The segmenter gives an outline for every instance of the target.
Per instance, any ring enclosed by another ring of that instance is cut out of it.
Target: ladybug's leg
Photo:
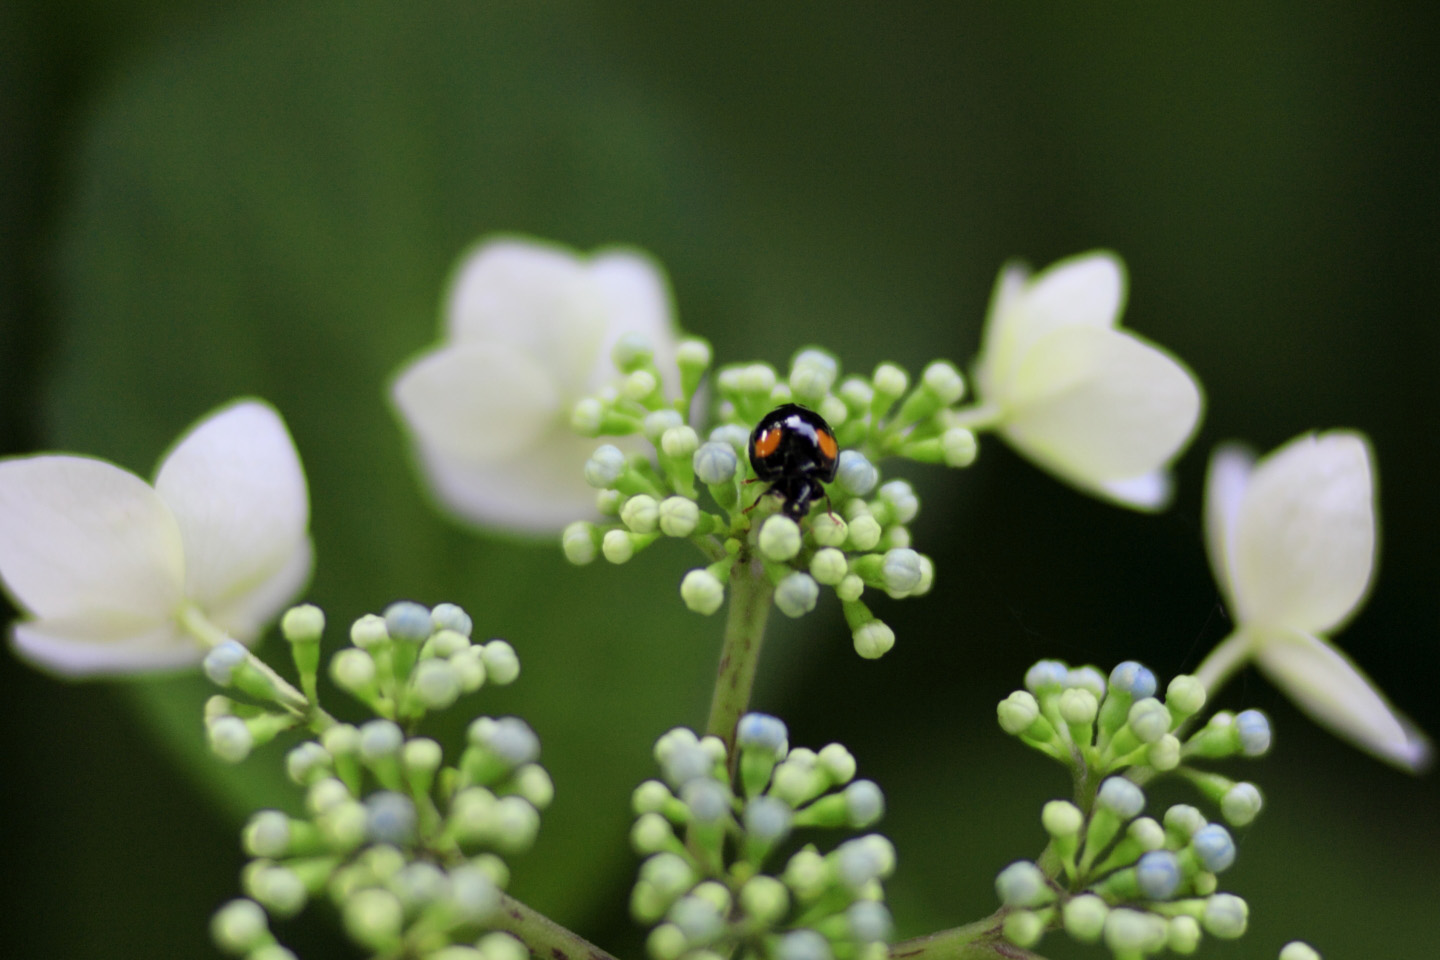
[[[772,487],[763,492],[747,507],[742,510],[742,514],[747,514],[751,512],[767,494],[773,492],[774,488]],[[745,484],[759,482],[757,478],[751,478],[744,481]]]

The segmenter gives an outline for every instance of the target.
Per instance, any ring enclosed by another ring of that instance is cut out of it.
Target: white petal
[[[617,376],[610,356],[616,343],[626,333],[637,333],[645,337],[654,350],[656,364],[669,391],[678,394],[679,382],[674,358],[675,337],[671,294],[664,274],[656,264],[645,256],[627,250],[611,250],[595,256],[590,265],[590,276],[606,296],[608,321],[603,340],[597,351],[585,392],[592,391],[611,381]]]
[[[280,571],[292,563],[296,552],[304,548],[308,523],[308,499],[304,474],[292,441],[279,415],[265,403],[247,400],[223,408],[196,425],[162,462],[156,477],[156,490],[176,516],[185,544],[186,594],[209,613],[242,602],[245,596],[260,589]]]
[[[606,331],[608,298],[589,273],[589,265],[574,253],[556,246],[515,239],[486,241],[460,263],[447,298],[446,319],[448,333],[455,341],[506,344],[529,356],[533,363],[549,371],[556,383],[583,385],[593,365]]]
[[[1233,613],[1237,613],[1231,569],[1234,528],[1249,480],[1254,458],[1249,450],[1237,444],[1227,444],[1216,449],[1211,458],[1206,479],[1204,514],[1207,551],[1215,578]]]
[[[418,459],[439,501],[451,512],[472,523],[528,534],[557,533],[574,520],[592,518],[596,516],[595,491],[583,481],[583,465],[599,442],[556,429],[544,442],[514,461],[476,463],[460,460],[420,443],[416,448]]]
[[[1425,735],[1394,710],[1370,680],[1346,656],[1321,638],[1298,632],[1267,632],[1258,646],[1257,661],[1271,679],[1300,707],[1334,732],[1372,754],[1414,772],[1428,765],[1431,745]]]
[[[97,459],[47,455],[0,461],[0,574],[20,606],[37,618],[61,622],[77,637],[89,629],[99,634],[152,629],[173,614],[183,597],[184,561],[181,532],[172,513],[149,485],[135,475]]]
[[[1233,532],[1231,577],[1240,619],[1247,624],[1287,627],[1309,633],[1329,632],[1354,611],[1368,589],[1375,546],[1372,476],[1367,444],[1360,435],[1349,432],[1302,436],[1261,460],[1254,469]]]
[[[207,611],[208,619],[231,637],[248,645],[256,639],[264,627],[275,620],[282,611],[298,597],[308,582],[313,568],[313,543],[306,536],[284,564],[269,579],[236,598],[230,604]]]
[[[1114,326],[1123,308],[1126,286],[1123,263],[1113,253],[1098,251],[1059,261],[1019,286],[1024,274],[1012,265],[1004,269],[992,298],[991,315],[987,322],[981,387],[990,402],[1008,403],[1014,381],[1026,363],[1029,352],[1049,334],[1066,327],[1076,326],[1106,329]]]
[[[1197,383],[1180,364],[1164,352],[1131,335],[1108,329],[1078,326],[1057,330],[1034,345],[1013,384],[1001,430],[1009,441],[1029,457],[1073,483],[1091,489],[1110,482],[1135,478],[1165,466],[1189,438],[1197,425],[1201,401]]]
[[[553,373],[535,363],[527,354],[507,344],[466,342],[442,347],[416,359],[403,370],[392,386],[392,396],[407,424],[426,444],[451,456],[475,462],[497,462],[513,459],[536,444],[566,416]]]
[[[35,665],[63,675],[76,676],[138,673],[181,668],[199,663],[205,651],[194,639],[182,634],[172,621],[137,633],[119,633],[106,636],[42,620],[14,625],[11,638],[17,653]]]

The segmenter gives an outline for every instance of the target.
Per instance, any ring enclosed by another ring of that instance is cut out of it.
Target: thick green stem
[[[527,945],[532,956],[552,960],[617,960],[614,956],[510,896],[502,894],[499,909],[491,921],[496,928],[511,933]]]
[[[741,558],[731,569],[729,580],[729,605],[725,633],[706,733],[720,737],[732,757],[737,721],[748,709],[773,591],[761,562],[754,558]]]
[[[989,918],[959,927],[900,942],[890,946],[889,960],[994,960],[999,957],[1008,960],[1045,960],[1039,955],[1005,941],[1002,931],[1003,913],[997,913]]]

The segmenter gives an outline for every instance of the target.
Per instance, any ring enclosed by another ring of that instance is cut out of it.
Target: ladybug
[[[769,492],[782,497],[782,513],[798,522],[808,513],[811,503],[826,492],[820,483],[833,481],[837,473],[839,448],[833,432],[827,422],[815,412],[796,404],[784,404],[762,418],[750,436],[748,452],[751,465],[758,480],[770,482]]]

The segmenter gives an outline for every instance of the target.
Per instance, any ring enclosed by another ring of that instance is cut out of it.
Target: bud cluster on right
[[[1195,677],[1177,676],[1158,699],[1155,674],[1133,660],[1121,663],[1107,677],[1093,667],[1046,660],[1027,671],[1026,689],[1014,692],[997,706],[1001,728],[1071,768],[1077,788],[1075,801],[1055,800],[1045,805],[1041,820],[1051,842],[1039,860],[1014,862],[997,876],[996,887],[1005,908],[1005,937],[1020,946],[1033,946],[1048,929],[1062,929],[1081,942],[1103,942],[1119,960],[1143,957],[1169,950],[1185,955],[1196,951],[1204,933],[1223,940],[1240,937],[1246,929],[1249,908],[1241,898],[1218,890],[1218,876],[1234,863],[1237,848],[1230,829],[1249,825],[1262,809],[1259,788],[1192,765],[1195,761],[1261,755],[1269,749],[1272,736],[1267,718],[1257,711],[1215,713],[1206,724],[1197,724],[1207,694]],[[1147,801],[1142,786],[1159,775],[1181,775],[1218,808],[1222,825],[1189,804],[1174,804],[1156,819],[1142,815]]]
[[[652,928],[646,945],[653,960],[716,960],[737,954],[772,960],[885,960],[892,926],[881,883],[893,871],[896,853],[887,838],[874,833],[847,840],[824,855],[811,843],[792,853],[776,875],[763,871],[795,828],[866,829],[883,815],[884,798],[874,782],[855,779],[856,761],[841,744],[831,744],[818,751],[790,747],[783,721],[753,712],[739,722],[735,755],[730,757],[717,737],[699,738],[685,727],[672,730],[659,740],[654,751],[664,777],[638,786],[633,803],[637,818],[631,836],[636,850],[645,856],[630,902],[635,919]]]

